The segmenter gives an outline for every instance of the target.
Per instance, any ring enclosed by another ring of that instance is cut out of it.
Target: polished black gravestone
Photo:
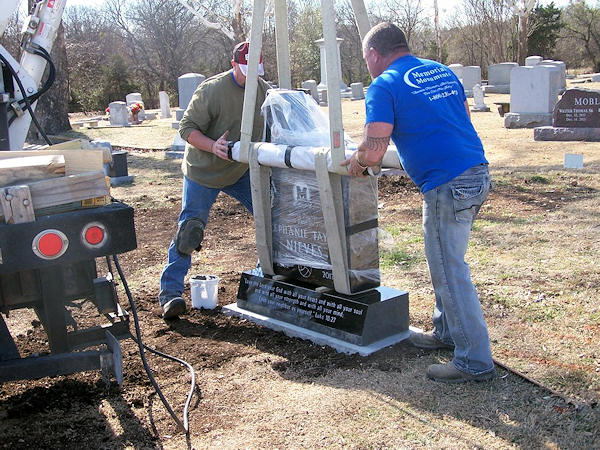
[[[600,91],[581,89],[569,89],[563,95],[555,107],[553,113],[553,127],[559,127],[596,128],[600,128]]]
[[[237,305],[226,306],[225,310],[232,314],[237,315],[292,335],[309,339],[320,344],[328,345],[345,352],[367,354],[405,339],[409,336],[408,292],[381,286],[355,295],[344,295],[333,291],[321,292],[313,289],[308,285],[301,285],[256,275],[250,272],[243,272],[237,296]],[[279,322],[280,326],[274,326],[273,322]],[[281,326],[288,323],[291,327]]]
[[[567,90],[556,105],[553,111],[553,126],[538,127],[534,129],[534,140],[539,141],[600,141],[600,91],[576,88]]]
[[[273,266],[275,274],[317,286],[334,288],[332,268],[318,182],[314,172],[292,169],[272,168],[271,182],[272,198],[271,218],[272,222]],[[347,275],[351,294],[374,288],[380,285],[378,239],[377,181],[374,177],[342,177],[342,206],[344,226],[342,237],[345,241],[346,252],[345,256],[348,269]]]

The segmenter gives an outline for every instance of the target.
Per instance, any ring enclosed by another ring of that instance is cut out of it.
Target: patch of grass
[[[407,269],[415,264],[422,259],[413,254],[408,252],[403,249],[393,249],[391,250],[383,250],[380,255],[380,266],[383,270],[395,268],[400,267]]]
[[[538,322],[544,322],[550,320],[554,320],[565,316],[565,309],[563,305],[559,303],[550,303],[541,301],[539,302],[529,304],[526,308],[526,314],[525,318],[529,321]]]
[[[547,177],[539,175],[534,175],[530,177],[529,177],[528,181],[539,184],[548,184],[551,182],[550,181]]]

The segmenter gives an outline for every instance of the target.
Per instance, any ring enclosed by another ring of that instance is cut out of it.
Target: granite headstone
[[[161,114],[160,118],[171,118],[170,103],[168,94],[164,91],[160,91],[159,94],[159,99]]]
[[[351,84],[352,96],[352,100],[358,100],[363,99],[365,98],[364,93],[364,88],[363,83],[360,82],[356,82]]]
[[[307,80],[303,82],[302,83],[302,88],[310,91],[310,95],[315,99],[315,101],[319,102],[319,95],[317,87],[317,82],[314,80]]]
[[[576,88],[567,90],[562,96],[554,109],[553,116],[553,127],[600,128],[600,91]]]
[[[110,124],[113,126],[129,126],[129,122],[128,118],[129,114],[129,111],[125,102],[119,101],[109,103]]]

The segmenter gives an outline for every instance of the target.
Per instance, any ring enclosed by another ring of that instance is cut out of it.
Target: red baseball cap
[[[234,48],[233,53],[233,61],[238,64],[244,76],[248,75],[247,74],[249,53],[249,42],[246,41],[238,43]],[[260,76],[264,75],[263,56],[261,51],[259,59],[258,72]]]

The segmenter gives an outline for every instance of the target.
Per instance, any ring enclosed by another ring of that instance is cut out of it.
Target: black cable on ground
[[[538,382],[533,379],[501,362],[494,358],[493,360],[495,364],[507,371],[512,373],[528,382],[549,392],[554,396],[560,398],[566,403],[572,405],[577,409],[581,408],[583,405],[575,400],[549,387]]]
[[[192,366],[185,361],[151,348],[145,345],[142,340],[137,311],[132,295],[130,291],[122,270],[118,261],[117,255],[113,255],[113,259],[129,301],[134,322],[137,339],[131,338],[137,343],[144,368],[155,390],[168,412],[178,425],[185,431],[186,435],[189,435],[189,423],[188,419],[189,407],[192,399],[196,384],[195,377],[195,372]],[[177,416],[163,394],[152,374],[146,359],[144,349],[145,349],[157,355],[174,361],[186,367],[189,371],[191,375],[191,386],[184,406],[183,415],[183,423]],[[111,269],[109,257],[106,257],[109,270]]]

